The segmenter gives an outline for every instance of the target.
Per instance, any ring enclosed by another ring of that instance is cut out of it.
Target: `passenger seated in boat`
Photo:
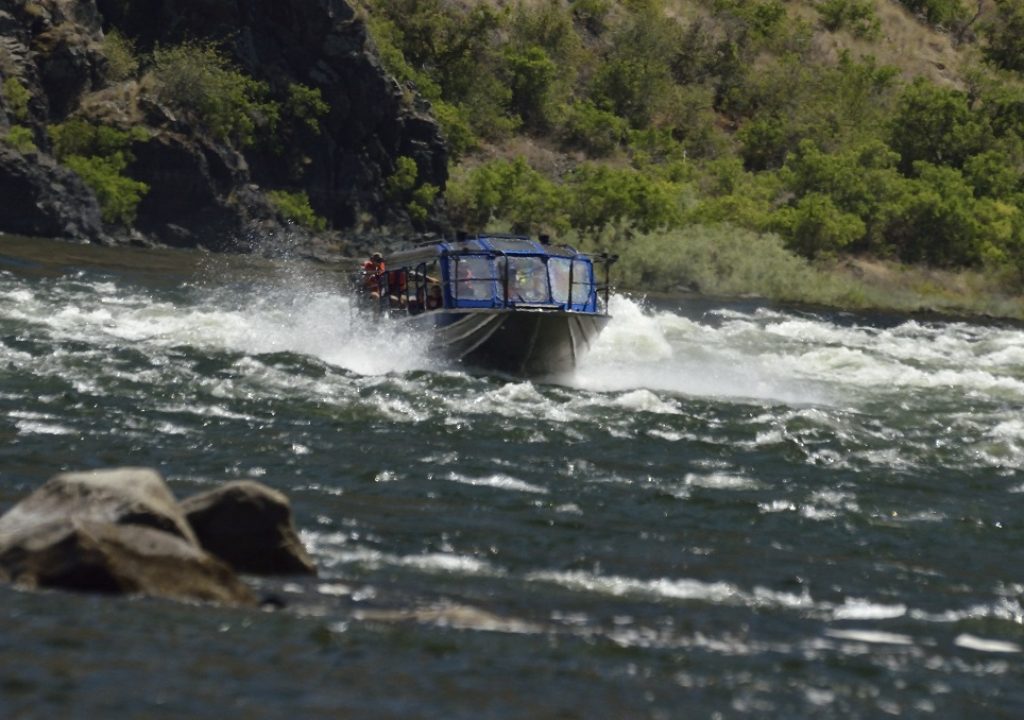
[[[472,300],[486,300],[491,298],[493,290],[492,280],[489,276],[487,261],[485,258],[471,258],[460,260],[457,265],[457,282],[455,283],[454,294],[456,298]]]
[[[428,295],[426,301],[426,310],[433,310],[441,308],[444,306],[444,300],[442,291],[440,285],[434,284],[429,287]]]
[[[370,257],[363,265],[363,277],[364,289],[371,299],[377,300],[380,298],[381,286],[383,281],[385,270],[385,264],[382,255],[378,252],[374,252]]]
[[[388,291],[390,295],[390,305],[405,309],[407,301],[407,278],[405,270],[388,271]]]

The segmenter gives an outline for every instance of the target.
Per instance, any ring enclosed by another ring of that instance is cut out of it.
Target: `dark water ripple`
[[[439,365],[423,352],[423,338],[399,337],[353,320],[331,271],[296,263],[75,248],[72,263],[59,246],[0,239],[0,365],[0,511],[59,470],[135,464],[160,467],[179,498],[233,477],[253,477],[289,493],[304,540],[322,568],[317,580],[255,582],[288,606],[272,613],[0,588],[0,717],[74,717],[672,718],[683,717],[1021,717],[1024,713],[1024,519],[1024,331],[1014,327],[813,314],[746,305],[642,305],[621,299],[602,343],[575,376],[545,383],[510,382]]]

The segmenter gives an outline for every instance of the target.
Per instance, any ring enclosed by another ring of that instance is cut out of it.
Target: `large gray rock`
[[[66,520],[144,526],[175,535],[194,546],[198,546],[195,535],[171,492],[158,472],[152,469],[127,467],[117,469],[57,474],[0,518],[0,539],[20,534],[24,530]]]
[[[257,604],[253,593],[226,565],[179,536],[140,525],[121,525],[78,518],[67,518],[21,529],[15,535],[0,535],[0,576],[6,575],[11,581],[28,588],[55,588],[78,591],[108,593],[134,593],[184,600],[196,600],[248,606]]]
[[[111,593],[139,593],[163,597],[249,605],[255,602],[253,595],[228,566],[202,550],[175,499],[157,471],[144,468],[124,468],[113,470],[58,474],[0,518],[0,578],[29,588],[44,587]]]
[[[286,495],[252,480],[240,480],[227,483],[214,490],[184,499],[181,505],[203,548],[226,562],[239,572],[254,574],[316,574],[315,566],[299,539],[293,526],[290,504]]]

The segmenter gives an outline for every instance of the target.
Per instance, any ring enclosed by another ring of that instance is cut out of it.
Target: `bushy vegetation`
[[[225,55],[210,43],[191,42],[171,47],[158,47],[153,52],[153,76],[156,82],[156,92],[160,99],[183,113],[194,123],[218,139],[231,142],[241,147],[250,145],[256,140],[258,131],[264,131],[268,136],[274,131],[280,118],[280,104],[271,99],[268,84],[258,81],[234,68]]]
[[[115,29],[111,29],[104,37],[102,47],[103,54],[107,61],[107,78],[115,83],[132,78],[139,72],[140,64],[133,42]]]
[[[782,0],[704,0],[682,4],[658,0],[540,0],[503,5],[403,0],[365,0],[373,36],[395,76],[430,99],[453,144],[455,161],[446,197],[454,225],[577,233],[587,242],[597,237],[628,259],[636,247],[658,248],[661,257],[696,236],[707,249],[721,244],[721,257],[736,237],[756,252],[821,263],[857,253],[947,268],[981,268],[1022,288],[1024,200],[1024,0],[997,0],[981,15],[977,3],[958,0],[903,0],[925,33],[950,32],[955,43],[977,43],[981,60],[965,61],[958,80],[951,83],[881,63],[866,48],[886,42],[874,0],[823,0],[809,4],[817,11],[817,24]],[[519,147],[509,138],[523,136],[565,159],[560,163],[533,163],[502,148]],[[855,38],[860,50],[825,56],[814,35],[828,32]],[[650,272],[686,278],[685,268],[665,265]],[[628,277],[650,281],[639,269]]]
[[[9,116],[17,122],[26,122],[29,118],[29,109],[28,105],[31,98],[31,93],[17,77],[11,76],[4,80],[0,87]]]
[[[305,192],[297,191],[272,190],[267,192],[267,197],[279,214],[287,220],[314,231],[324,231],[328,225],[323,217],[317,215],[310,205],[309,198]]]
[[[12,147],[23,154],[37,150],[31,129],[27,127],[19,125],[13,125],[2,135],[0,135],[0,141]]]
[[[124,172],[133,158],[130,147],[133,142],[144,141],[148,136],[147,131],[137,127],[127,131],[104,125],[96,125],[80,119],[73,118],[61,124],[52,125],[48,128],[54,155],[65,165],[74,171],[96,195],[104,223],[130,225],[134,219],[138,204],[149,189],[145,183],[133,179]]]

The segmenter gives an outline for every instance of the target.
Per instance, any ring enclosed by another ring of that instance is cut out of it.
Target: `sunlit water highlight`
[[[538,383],[477,375],[429,356],[425,339],[355,317],[332,269],[304,263],[32,245],[0,238],[0,511],[59,470],[131,464],[159,466],[180,498],[232,477],[253,477],[289,493],[303,537],[322,570],[315,580],[259,581],[261,590],[285,599],[287,609],[273,614],[0,589],[0,705],[3,717],[282,717],[845,717],[1019,717],[1024,715],[1024,520],[1024,332],[1021,327],[802,312],[749,303],[646,302],[613,297],[614,320],[575,374]]]

